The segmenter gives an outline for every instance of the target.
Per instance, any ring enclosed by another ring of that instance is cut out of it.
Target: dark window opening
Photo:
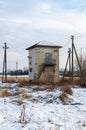
[[[45,60],[46,64],[52,64],[52,53],[46,53],[45,56]]]
[[[30,68],[30,72],[32,72],[32,68]]]
[[[29,61],[29,65],[32,65],[31,61],[30,63]]]

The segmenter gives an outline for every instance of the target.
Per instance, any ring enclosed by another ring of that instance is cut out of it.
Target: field
[[[28,75],[24,75],[26,76],[17,76],[17,79],[16,76],[7,76],[7,80],[11,82],[12,80],[12,82],[17,81],[21,81],[26,80],[26,82],[29,78]],[[2,76],[0,74],[0,81],[2,81]]]
[[[27,84],[25,85],[17,83],[0,83],[0,130],[86,130],[86,89],[84,88],[80,88],[80,86],[73,86],[72,89],[70,85],[62,86],[57,86],[57,85],[52,88],[51,85],[29,85]]]

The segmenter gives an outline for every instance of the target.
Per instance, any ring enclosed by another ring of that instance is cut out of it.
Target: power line
[[[79,66],[79,70],[80,70],[80,77],[82,80],[85,86],[86,85],[86,83],[85,83],[85,79],[84,79],[83,72],[82,72],[82,69],[80,64],[79,58],[78,58],[77,51],[76,51],[75,45],[74,45],[74,36],[72,35],[71,39],[72,39],[72,46],[71,47],[72,47],[72,55],[71,55],[71,50],[69,49],[69,55],[68,55],[67,62],[66,62],[65,70],[64,70],[63,79],[64,79],[65,73],[66,72],[67,66],[68,65],[68,61],[69,61],[69,72],[70,72],[70,77],[72,77],[72,80],[73,80],[73,72],[75,71],[73,70],[74,52],[75,52],[75,55]],[[71,56],[72,56],[72,57]],[[72,58],[72,59],[71,59]],[[72,68],[71,68],[72,67]]]
[[[67,46],[67,48],[68,48],[67,44],[68,46],[69,44],[71,40],[71,39],[65,44],[64,44],[62,49],[66,49],[64,50],[65,51],[60,54],[63,55],[67,52],[67,49],[64,48]],[[69,46],[69,48],[70,48],[70,47]]]
[[[63,45],[63,49],[64,48],[69,44],[71,40],[70,40],[65,44]]]

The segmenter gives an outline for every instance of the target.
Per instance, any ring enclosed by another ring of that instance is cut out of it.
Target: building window
[[[30,72],[32,72],[32,68],[30,68]]]
[[[28,56],[29,59],[33,58],[31,57],[33,56]]]
[[[52,53],[45,53],[45,63],[47,64],[51,64],[52,62]]]
[[[29,61],[29,65],[32,65],[31,61],[30,63]]]

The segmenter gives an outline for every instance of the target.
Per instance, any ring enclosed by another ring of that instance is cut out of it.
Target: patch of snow
[[[72,103],[73,104],[77,104],[86,105],[86,99],[85,101],[86,97],[86,89],[84,88],[73,88],[73,96],[70,96],[72,100],[71,104]]]
[[[73,88],[73,95],[68,97],[73,100],[67,105],[63,105],[59,98],[61,92],[59,89],[51,91],[44,90],[42,91],[30,91],[32,96],[30,99],[23,99],[24,101],[24,103],[20,105],[10,102],[17,97],[14,96],[10,97],[0,98],[0,130],[86,130],[86,89],[78,88]],[[20,122],[22,109],[23,109],[23,105],[25,106],[24,121],[22,122]],[[22,89],[29,91],[29,88],[23,87]],[[16,85],[9,84],[10,86],[12,85],[12,87]],[[17,90],[21,89],[20,86]],[[79,104],[83,104],[84,105],[79,105]],[[6,85],[5,83],[4,85]],[[33,100],[34,99],[36,100]],[[53,102],[50,102],[51,101]],[[73,104],[75,105],[72,105]]]
[[[43,40],[39,42],[38,41],[37,45],[41,45],[48,46],[58,46],[58,45],[52,42],[47,41]]]

